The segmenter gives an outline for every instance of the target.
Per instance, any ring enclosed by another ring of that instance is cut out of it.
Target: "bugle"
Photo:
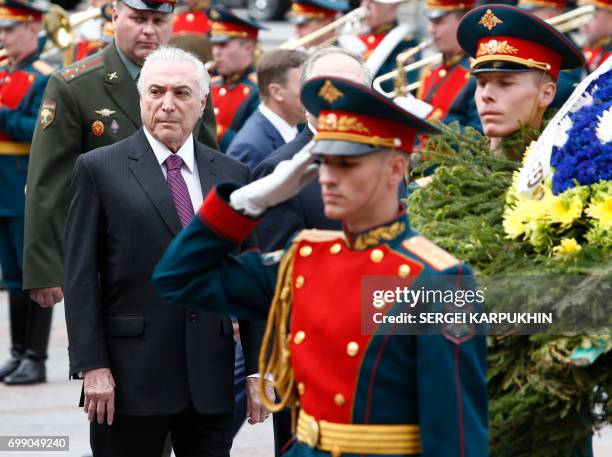
[[[305,47],[310,43],[324,36],[330,32],[334,31],[336,37],[340,34],[337,29],[341,27],[345,28],[349,28],[352,32],[343,31],[343,33],[352,33],[362,22],[368,15],[368,11],[366,7],[358,7],[319,29],[314,31],[309,34],[297,39],[290,40],[284,43],[279,46],[280,49],[290,49],[288,50],[299,49]]]

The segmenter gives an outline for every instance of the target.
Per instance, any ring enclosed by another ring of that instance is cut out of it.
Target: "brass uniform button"
[[[339,253],[340,252],[342,248],[340,243],[334,243],[330,248],[330,253],[333,255],[335,255]]]
[[[225,88],[221,88],[219,91],[219,95],[223,96],[226,95],[227,91],[227,89]]]
[[[194,14],[190,13],[188,13],[186,17],[187,22],[193,22],[194,18]]]
[[[249,87],[245,87],[243,90],[243,92],[245,95],[249,94],[250,90],[250,88]]]
[[[443,78],[447,75],[447,71],[444,69],[440,69],[438,72],[438,76],[441,78]]]
[[[371,44],[375,42],[375,37],[371,35],[367,37],[367,41],[370,45]]]
[[[408,277],[410,273],[411,270],[409,265],[405,264],[401,264],[398,270],[398,275],[403,278]]]
[[[305,386],[303,382],[299,382],[297,386],[298,392],[300,395],[304,395],[305,390]]]
[[[312,253],[312,247],[309,245],[305,245],[300,248],[299,253],[301,257],[307,257],[311,255]]]
[[[295,286],[297,289],[301,289],[304,286],[305,280],[304,276],[300,275],[296,278],[295,282]]]
[[[219,108],[215,107],[214,106],[214,111],[215,115],[218,115],[219,113]]]
[[[383,260],[384,256],[384,252],[380,249],[373,249],[370,255],[371,260],[376,263],[380,263]]]
[[[334,396],[334,404],[335,402],[336,406],[341,407],[345,404],[346,401],[344,395],[340,393],[339,393]]]
[[[359,350],[359,344],[356,342],[352,341],[347,344],[347,354],[352,357],[356,356],[358,354]]]
[[[304,341],[306,336],[304,331],[299,331],[295,334],[294,339],[294,343],[296,344],[300,344]]]

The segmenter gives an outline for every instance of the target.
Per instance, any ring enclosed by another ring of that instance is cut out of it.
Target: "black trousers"
[[[113,423],[110,427],[106,423],[101,425],[95,421],[90,424],[90,443],[94,457],[161,457],[167,436],[169,432],[176,457],[229,457],[232,443],[232,414],[219,414],[201,415],[191,408],[180,414],[164,416],[126,416],[116,415]]]

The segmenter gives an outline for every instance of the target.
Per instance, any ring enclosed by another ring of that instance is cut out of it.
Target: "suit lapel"
[[[107,47],[103,55],[105,78],[105,88],[114,101],[128,117],[137,129],[141,126],[140,106],[140,102],[137,88],[135,83],[132,79],[120,58],[115,46],[115,42],[111,42]]]
[[[205,199],[207,194],[213,186],[217,184],[219,179],[215,162],[215,157],[206,147],[194,139],[194,151],[196,159],[201,186],[203,196]]]
[[[155,207],[160,216],[173,234],[174,236],[182,229],[182,225],[162,171],[153,151],[141,127],[137,133],[133,135],[133,145],[127,155],[131,160],[130,169],[136,179]]]
[[[285,142],[279,131],[276,128],[260,111],[256,111],[257,115],[259,115],[260,119],[260,124],[265,133],[270,139],[274,150],[281,146],[285,144]]]

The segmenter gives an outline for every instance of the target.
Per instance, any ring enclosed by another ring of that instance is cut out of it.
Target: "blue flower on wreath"
[[[589,85],[586,91],[592,98],[592,103],[588,103],[575,112],[571,112],[567,115],[571,122],[571,127],[567,133],[568,138],[563,146],[553,146],[551,165],[555,170],[552,181],[552,191],[556,195],[576,185],[590,185],[602,180],[612,180],[612,71],[601,75]]]

